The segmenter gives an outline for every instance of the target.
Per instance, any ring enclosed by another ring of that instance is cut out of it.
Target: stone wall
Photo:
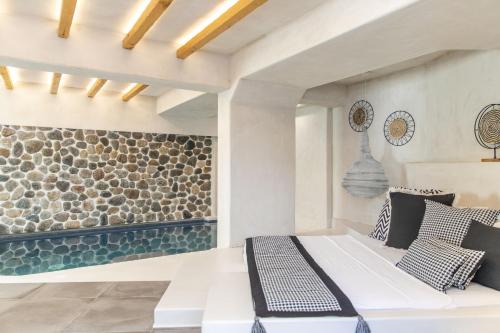
[[[0,125],[0,234],[31,232],[134,223],[195,218],[211,216],[212,137],[148,133]]]

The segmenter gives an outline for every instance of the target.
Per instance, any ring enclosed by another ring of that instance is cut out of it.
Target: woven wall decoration
[[[370,127],[373,120],[374,114],[373,107],[368,101],[364,100],[359,100],[353,104],[350,110],[349,115],[349,123],[352,129],[357,132],[362,132]]]
[[[384,125],[384,134],[387,141],[391,144],[395,146],[401,146],[407,144],[412,138],[414,134],[415,130],[415,123],[413,118],[409,112],[403,111],[397,111],[390,114],[387,118]]]
[[[476,139],[481,146],[488,149],[492,149],[494,153],[493,159],[482,159],[482,161],[487,162],[500,162],[500,158],[497,158],[497,154],[496,150],[500,147],[500,104],[490,104],[483,108],[480,112],[476,119],[474,128]]]

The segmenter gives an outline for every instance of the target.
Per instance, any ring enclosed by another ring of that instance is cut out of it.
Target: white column
[[[294,233],[295,187],[295,114],[296,106],[304,91],[299,88],[249,80],[239,80],[229,91],[219,94],[218,139],[218,247],[224,247],[241,245],[246,237],[259,235],[290,234]]]

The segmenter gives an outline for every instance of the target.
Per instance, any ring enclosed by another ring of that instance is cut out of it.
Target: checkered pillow
[[[384,203],[381,211],[378,218],[377,223],[374,229],[368,236],[375,239],[384,241],[387,239],[389,231],[391,216],[391,206],[390,193],[397,192],[410,194],[421,195],[427,195],[429,196],[443,193],[443,191],[434,189],[411,189],[404,187],[391,187],[388,191],[386,195],[386,199]]]
[[[469,228],[472,219],[492,227],[493,226],[500,212],[496,210],[472,208],[457,208],[448,206],[429,200],[425,200],[426,205],[426,209],[422,224],[418,236],[419,239],[424,239],[437,238],[454,245],[460,246]]]
[[[452,286],[457,288],[461,290],[465,290],[471,282],[475,274],[480,267],[484,259],[485,253],[484,251],[478,251],[464,248],[447,243],[438,239],[428,239],[429,243],[437,247],[449,250],[454,252],[463,254],[467,256],[466,260],[463,265],[459,268],[453,277],[452,282]]]
[[[428,240],[417,239],[410,246],[407,253],[396,266],[402,270],[424,282],[439,291],[444,292],[452,287],[454,276],[467,259],[466,255],[459,252],[450,250],[440,246],[437,246]]]

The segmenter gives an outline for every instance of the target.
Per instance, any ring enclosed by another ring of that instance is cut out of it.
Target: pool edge
[[[186,219],[184,220],[153,222],[148,222],[128,224],[113,226],[101,226],[88,228],[68,229],[53,231],[27,233],[13,234],[8,234],[0,235],[0,243],[11,242],[17,242],[42,239],[50,239],[64,237],[80,236],[95,235],[113,232],[122,231],[124,232],[142,230],[170,227],[175,227],[184,226],[182,227],[196,226],[210,224],[217,224],[217,219]]]

